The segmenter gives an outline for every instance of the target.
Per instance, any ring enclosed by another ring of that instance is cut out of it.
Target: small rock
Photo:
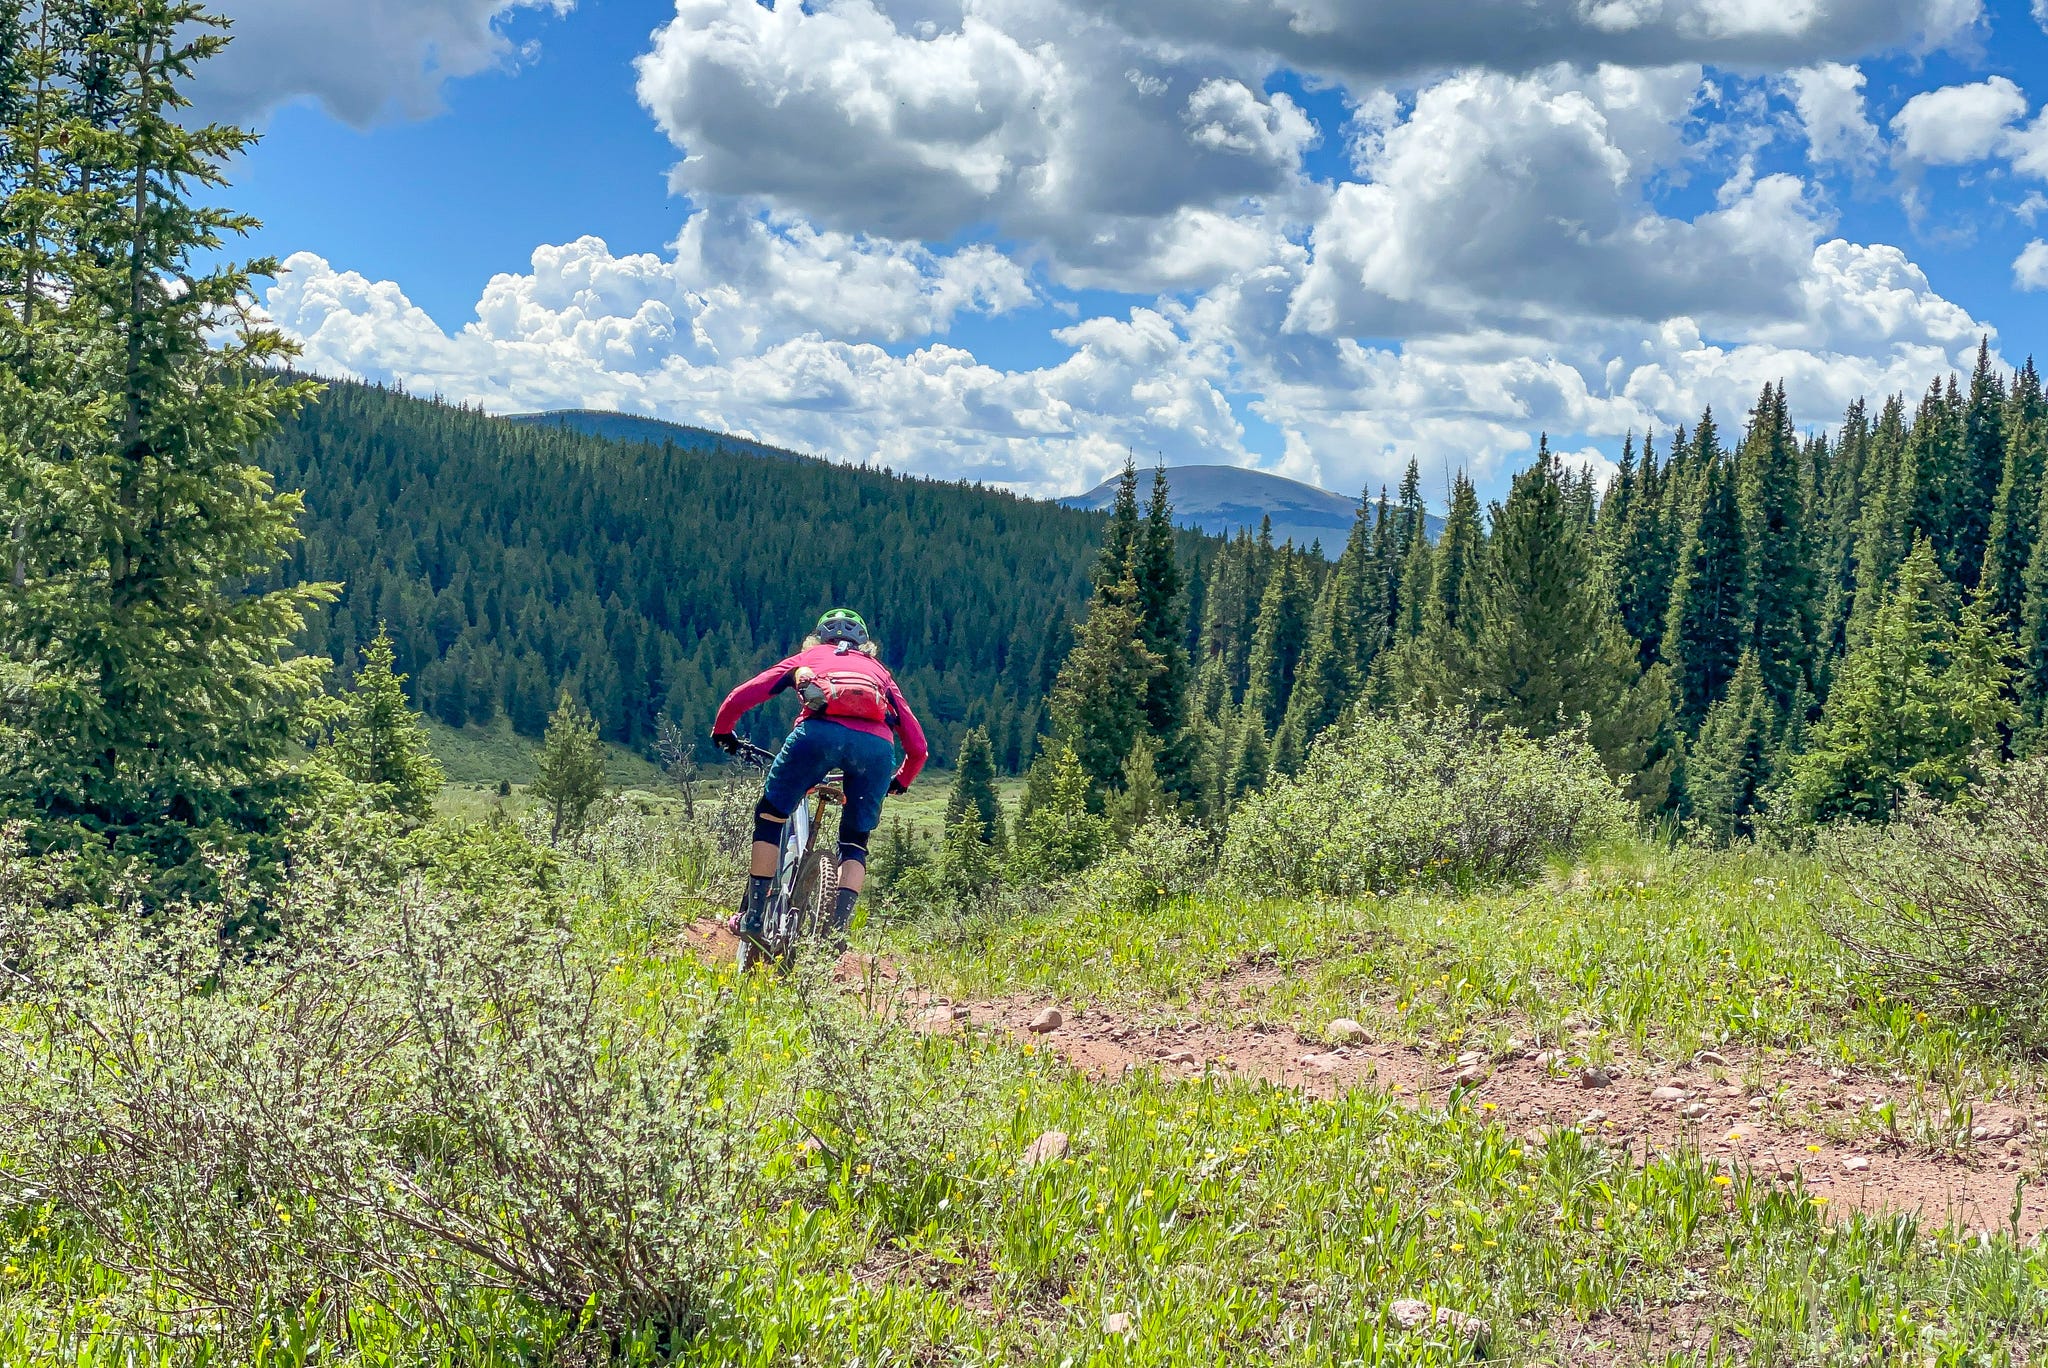
[[[1390,1303],[1387,1315],[1398,1328],[1411,1331],[1431,1327],[1448,1327],[1475,1345],[1484,1344],[1490,1329],[1484,1319],[1444,1307],[1431,1308],[1427,1303],[1415,1298],[1402,1298]]]
[[[1103,1333],[1107,1336],[1118,1336],[1129,1337],[1135,1334],[1132,1316],[1124,1311],[1106,1314],[1103,1320]]]
[[[1037,1034],[1048,1034],[1058,1030],[1064,1025],[1064,1017],[1057,1008],[1047,1007],[1039,1012],[1028,1025],[1027,1030]]]
[[[1767,1099],[1760,1096],[1750,1100],[1749,1104],[1749,1108],[1754,1111],[1761,1111],[1765,1109],[1767,1105]]]
[[[1598,1089],[1610,1086],[1612,1078],[1608,1071],[1596,1066],[1590,1066],[1581,1070],[1577,1076],[1578,1085],[1585,1089]]]
[[[1027,1170],[1066,1157],[1070,1149],[1070,1138],[1065,1132],[1053,1130],[1043,1133],[1026,1148],[1019,1161],[1020,1167]]]
[[[968,1008],[943,1004],[930,1008],[924,1015],[924,1019],[930,1024],[951,1026],[955,1022],[967,1020],[971,1016]]]
[[[1709,1114],[1711,1109],[1707,1104],[1700,1102],[1693,1102],[1684,1107],[1680,1113],[1685,1119],[1696,1120],[1703,1118]]]
[[[1534,1055],[1534,1062],[1540,1068],[1546,1071],[1552,1068],[1556,1060],[1556,1055],[1550,1051],[1541,1051]]]
[[[1505,1043],[1505,1048],[1511,1052],[1523,1051],[1525,1043],[1521,1038],[1515,1037],[1509,1037]]]
[[[1687,1101],[1691,1095],[1684,1089],[1668,1085],[1655,1088],[1651,1093],[1651,1099],[1656,1102],[1663,1103],[1673,1103]]]
[[[1988,1137],[1990,1133],[1988,1126],[1978,1125],[1972,1128],[1970,1137],[1974,1140],[1982,1140]]]
[[[1860,1156],[1853,1156],[1843,1159],[1841,1166],[1845,1172],[1860,1172],[1867,1171],[1870,1166],[1870,1162],[1867,1158]]]
[[[1579,1121],[1580,1127],[1589,1127],[1596,1126],[1607,1120],[1607,1113],[1600,1109],[1593,1109],[1586,1113]]]
[[[1359,1045],[1367,1042],[1369,1035],[1365,1028],[1356,1020],[1348,1018],[1340,1018],[1331,1021],[1326,1029],[1325,1036],[1331,1043],[1341,1045]]]
[[[1702,1050],[1696,1057],[1698,1063],[1704,1066],[1715,1067],[1727,1067],[1728,1061],[1726,1057],[1714,1050]]]

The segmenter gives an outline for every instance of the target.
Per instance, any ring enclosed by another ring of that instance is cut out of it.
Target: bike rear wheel
[[[826,923],[837,888],[837,863],[828,858],[821,848],[813,848],[803,861],[792,889],[787,940],[777,946],[777,960],[785,970],[793,965],[798,946],[804,939],[815,936]]]

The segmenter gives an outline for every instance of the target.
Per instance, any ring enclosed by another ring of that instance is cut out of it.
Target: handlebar
[[[748,741],[741,740],[737,748],[728,754],[735,762],[753,769],[767,769],[775,759],[775,754]]]

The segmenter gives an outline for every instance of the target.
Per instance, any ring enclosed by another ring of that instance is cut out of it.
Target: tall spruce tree
[[[1661,807],[1669,796],[1676,756],[1668,730],[1668,678],[1661,666],[1644,673],[1607,597],[1596,589],[1594,548],[1588,526],[1576,516],[1558,462],[1546,454],[1514,480],[1507,503],[1497,510],[1479,595],[1479,626],[1473,650],[1471,687],[1487,717],[1543,738],[1582,725],[1608,768],[1647,807]]]
[[[2048,471],[2048,435],[2039,419],[2043,405],[2040,381],[2030,358],[2016,377],[1999,430],[2005,446],[2005,458],[1992,517],[1981,587],[1995,621],[2018,625],[2025,607],[2028,573],[2037,545],[2044,471]]]
[[[1967,592],[1977,591],[1987,558],[1998,493],[2007,464],[2008,446],[2005,426],[2007,395],[2003,381],[1992,367],[1987,337],[1981,343],[1967,398],[1963,405],[1954,496],[1951,503],[1952,551],[1947,561],[1952,579]]]
[[[1416,639],[1398,644],[1382,658],[1382,702],[1434,711],[1462,703],[1470,686],[1479,620],[1479,599],[1485,543],[1476,490],[1463,471],[1455,477],[1445,526],[1434,553],[1430,592],[1423,609],[1423,629]]]
[[[1645,437],[1640,463],[1635,466],[1626,487],[1618,485],[1608,502],[1621,504],[1610,545],[1608,582],[1613,586],[1617,611],[1625,630],[1637,645],[1639,660],[1645,669],[1662,659],[1662,647],[1675,570],[1677,514],[1664,472],[1659,467],[1653,439]]]
[[[252,287],[275,263],[229,264],[218,249],[255,226],[249,217],[192,202],[252,141],[242,129],[192,123],[184,113],[195,70],[225,45],[222,20],[183,0],[104,0],[87,30],[45,25],[26,52],[44,90],[30,148],[10,147],[4,194],[13,307],[0,312],[0,527],[8,527],[14,556],[0,594],[0,647],[17,681],[0,734],[0,812],[27,820],[34,847],[153,870],[158,894],[202,891],[211,883],[207,857],[239,850],[260,862],[279,851],[284,819],[302,781],[293,762],[314,724],[326,661],[289,654],[307,611],[335,595],[327,584],[264,590],[297,539],[298,499],[279,493],[245,454],[315,388],[277,369],[292,351],[280,333],[251,321]]]
[[[1818,575],[1815,651],[1815,678],[1825,684],[1831,661],[1847,649],[1847,621],[1853,604],[1856,584],[1856,522],[1864,500],[1872,439],[1865,403],[1860,398],[1850,404],[1831,450],[1831,459],[1819,489],[1816,534]]]
[[[1754,834],[1754,817],[1762,810],[1764,794],[1770,782],[1774,710],[1765,690],[1757,652],[1745,652],[1725,696],[1710,708],[1697,741],[1686,758],[1687,785],[1692,813],[1701,827],[1721,843]]]
[[[1854,586],[1843,628],[1843,651],[1850,652],[1867,639],[1869,627],[1899,572],[1907,550],[1913,491],[1912,467],[1908,457],[1909,434],[1902,397],[1892,396],[1885,402],[1871,436],[1865,477],[1863,507],[1855,519]]]
[[[1127,565],[1120,580],[1097,591],[1079,628],[1049,704],[1056,735],[1063,740],[1098,794],[1113,784],[1145,723],[1145,706],[1151,681],[1163,664],[1144,644],[1138,585],[1133,571]]]
[[[1724,459],[1716,458],[1704,467],[1701,493],[1676,568],[1663,650],[1675,679],[1678,716],[1689,729],[1696,729],[1710,707],[1723,696],[1750,637],[1746,550],[1743,524],[1732,472]]]
[[[1795,763],[1787,794],[1789,808],[1806,821],[1885,820],[1908,787],[1950,798],[1978,775],[1981,759],[1994,756],[2001,731],[2013,718],[2007,695],[2007,645],[1992,628],[1983,601],[1961,609],[1957,590],[1944,574],[1932,541],[1918,540],[1913,546],[1883,607],[1875,614],[1868,639],[1846,658],[1808,753]]]
[[[1143,643],[1161,665],[1150,681],[1145,702],[1146,726],[1156,743],[1155,763],[1162,782],[1177,794],[1189,798],[1196,791],[1196,747],[1187,732],[1192,669],[1188,647],[1187,586],[1179,559],[1168,474],[1163,464],[1155,469],[1150,500],[1131,553],[1138,590]]]
[[[1966,507],[1967,485],[1963,439],[1963,403],[1953,376],[1945,382],[1936,381],[1919,403],[1908,436],[1905,461],[1906,495],[1906,535],[1930,541],[1944,573],[1951,582],[1959,582],[1959,551],[1970,533],[1971,511]]]
[[[1748,580],[1746,598],[1753,624],[1747,644],[1756,651],[1763,688],[1775,718],[1782,716],[1799,687],[1810,683],[1816,590],[1812,547],[1806,519],[1807,493],[1798,441],[1791,424],[1783,386],[1764,388],[1738,456],[1739,494]]]

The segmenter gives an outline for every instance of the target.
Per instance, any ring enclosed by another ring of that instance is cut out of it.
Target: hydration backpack
[[[796,686],[807,714],[820,717],[888,723],[892,721],[892,710],[882,681],[876,677],[877,667],[868,664],[865,657],[857,657],[866,668],[818,669],[803,667],[797,673]],[[842,644],[837,654],[846,655],[851,652]]]

